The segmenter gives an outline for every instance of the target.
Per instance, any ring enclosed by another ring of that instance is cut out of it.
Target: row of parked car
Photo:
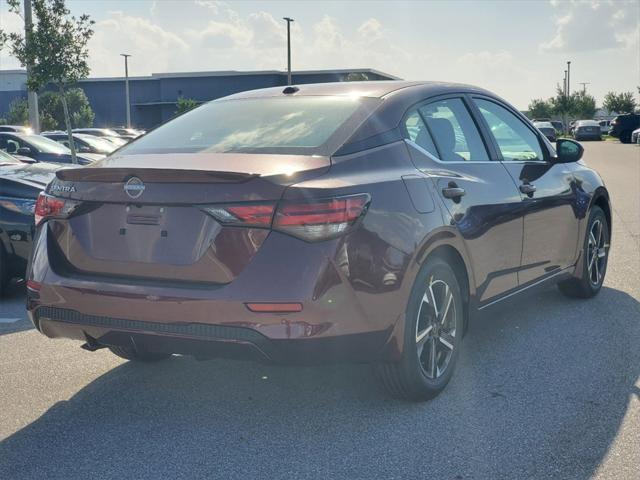
[[[0,130],[0,149],[20,160],[27,163],[45,162],[62,163],[72,163],[68,133],[61,131],[50,131],[35,135],[29,127],[19,126],[1,125]],[[123,128],[112,129],[102,128],[80,128],[73,130],[72,137],[77,154],[78,164],[85,165],[100,159],[144,133],[138,130]]]
[[[562,121],[552,121],[548,119],[534,119],[533,123],[550,141],[555,142],[558,135],[566,132],[574,137],[577,141],[592,140],[602,140],[602,136],[607,134],[615,138],[619,138],[622,143],[636,143],[639,134],[640,126],[640,114],[626,114],[619,115],[612,120],[578,120],[570,122],[568,130],[566,129]]]
[[[57,131],[44,132],[40,135],[34,134],[30,128],[21,126],[0,125],[0,296],[12,277],[23,277],[34,234],[34,207],[39,194],[54,177],[59,169],[77,167],[71,163],[71,154],[67,132]],[[145,132],[139,130],[120,128],[109,129],[103,128],[74,129],[72,134],[79,165],[85,165],[104,157]]]

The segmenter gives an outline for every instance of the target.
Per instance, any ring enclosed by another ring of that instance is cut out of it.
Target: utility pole
[[[567,96],[570,96],[570,69],[571,61],[567,61]]]
[[[29,89],[27,91],[29,123],[34,133],[39,134],[40,130],[39,114],[37,93]],[[25,39],[26,43],[29,43],[33,28],[32,17],[32,11],[31,0],[24,0]],[[26,65],[27,79],[29,78],[30,72],[30,65]]]
[[[288,77],[288,81],[287,85],[292,85],[291,66],[291,53],[290,30],[290,24],[295,20],[289,17],[282,17],[287,23],[287,65]]]
[[[128,59],[132,55],[123,53],[119,55],[124,56],[125,64],[125,80],[126,102],[126,124],[127,128],[131,128],[130,104],[130,92],[129,88],[128,65]]]
[[[563,93],[566,98],[567,96],[567,70],[564,70],[563,88]]]
[[[586,93],[586,85],[588,85],[591,83],[589,82],[578,82],[579,84],[583,86],[583,93],[587,94]]]

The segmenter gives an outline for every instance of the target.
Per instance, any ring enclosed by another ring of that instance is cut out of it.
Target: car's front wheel
[[[604,281],[608,262],[609,244],[610,233],[605,214],[600,207],[594,206],[591,211],[583,247],[583,254],[580,261],[583,262],[580,277],[572,278],[558,284],[561,292],[567,296],[581,298],[590,298],[596,295],[600,290]]]
[[[463,332],[464,307],[460,287],[453,269],[443,260],[437,257],[428,260],[418,274],[407,306],[403,353],[400,361],[396,363],[385,363],[376,365],[377,372],[386,389],[395,397],[411,400],[427,400],[436,396],[445,388],[452,376],[458,358]]]

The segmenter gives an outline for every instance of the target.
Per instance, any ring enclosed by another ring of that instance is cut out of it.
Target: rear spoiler
[[[79,182],[91,182],[122,183],[133,177],[137,177],[144,182],[153,183],[241,183],[260,176],[258,174],[218,171],[194,170],[139,168],[95,168],[89,167],[76,169],[61,169],[56,172],[56,176],[59,180]]]

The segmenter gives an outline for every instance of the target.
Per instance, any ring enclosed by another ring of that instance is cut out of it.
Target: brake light
[[[261,204],[231,205],[209,206],[201,208],[222,223],[243,226],[270,227],[272,220],[275,207],[275,203],[263,203]]]
[[[275,215],[273,223],[273,229],[289,234],[307,241],[318,241],[333,238],[342,234],[363,215],[371,197],[366,194],[355,195],[323,200],[299,202],[286,201],[281,203]]]
[[[351,195],[326,199],[298,201],[282,201],[276,209],[276,203],[267,203],[220,205],[201,206],[201,209],[223,224],[237,226],[270,228],[302,239],[306,241],[319,241],[337,237],[347,231],[364,213],[370,200],[370,196],[366,194]]]
[[[62,199],[51,196],[43,192],[41,192],[37,200],[34,211],[34,217],[36,226],[38,225],[48,218],[54,217],[61,218],[68,216],[71,211],[77,206],[77,202],[70,200]]]

